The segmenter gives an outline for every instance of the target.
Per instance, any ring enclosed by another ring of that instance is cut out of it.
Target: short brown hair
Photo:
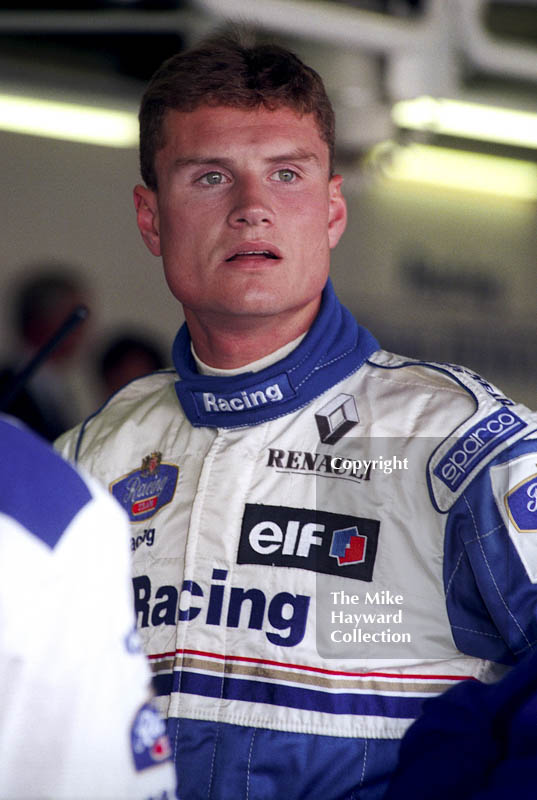
[[[331,175],[333,170],[335,131],[334,113],[322,81],[318,74],[289,50],[274,44],[244,44],[238,36],[223,34],[206,39],[192,49],[175,55],[165,61],[153,76],[142,98],[139,116],[140,126],[140,164],[142,177],[148,187],[156,191],[157,181],[154,164],[156,153],[164,146],[163,123],[166,110],[193,111],[201,105],[227,106],[245,109],[254,109],[262,105],[271,110],[284,106],[303,114],[314,113],[321,138],[326,142],[329,152]]]

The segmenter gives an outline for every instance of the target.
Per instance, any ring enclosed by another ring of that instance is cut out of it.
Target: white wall
[[[334,276],[348,305],[358,318],[371,328],[385,347],[413,356],[465,364],[482,373],[509,394],[533,407],[537,407],[537,209],[535,204],[489,196],[429,188],[385,184],[373,184],[358,196],[350,197],[350,226],[334,258]],[[409,264],[426,272],[426,279],[417,284],[409,280]]]
[[[3,190],[0,194],[0,219],[3,223],[0,281],[0,297],[5,311],[11,281],[28,263],[41,259],[57,258],[72,263],[83,272],[93,291],[91,333],[93,341],[100,339],[103,333],[125,323],[152,329],[166,342],[170,342],[183,317],[179,307],[167,289],[159,260],[150,255],[141,241],[135,222],[132,189],[138,179],[137,153],[133,150],[119,150],[2,133],[0,137],[0,157]],[[79,395],[90,396],[85,405],[89,412],[97,401],[92,375],[81,369],[76,378]],[[12,346],[8,315],[4,312],[0,318],[0,339],[3,354]]]

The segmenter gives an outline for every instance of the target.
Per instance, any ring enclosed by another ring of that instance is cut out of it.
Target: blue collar
[[[173,345],[173,358],[176,369],[181,379],[175,385],[178,398],[187,417],[193,426],[232,428],[259,424],[296,411],[361,367],[364,361],[380,346],[374,337],[357,323],[349,311],[339,302],[329,279],[323,293],[320,311],[309,331],[300,344],[285,358],[258,372],[247,372],[229,377],[199,375],[191,350],[191,340],[186,324],[180,328]]]

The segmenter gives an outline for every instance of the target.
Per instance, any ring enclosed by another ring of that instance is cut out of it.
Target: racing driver
[[[381,797],[396,763],[400,739],[427,699],[464,680],[494,681],[537,642],[537,513],[537,417],[470,370],[445,364],[423,363],[386,352],[339,302],[329,279],[330,254],[347,225],[341,178],[333,169],[334,115],[319,76],[287,50],[272,44],[254,45],[219,35],[169,59],[157,70],[142,99],[140,152],[143,181],[134,191],[138,227],[149,252],[162,259],[169,288],[183,308],[186,321],[173,341],[173,368],[131,382],[84,423],[61,438],[58,448],[104,483],[130,516],[136,618],[172,744],[181,798],[224,800],[374,800]]]

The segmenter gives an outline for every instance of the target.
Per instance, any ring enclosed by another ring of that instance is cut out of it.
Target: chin
[[[269,317],[281,314],[288,310],[284,304],[271,301],[262,302],[261,300],[253,303],[236,303],[224,309],[224,313],[234,316],[247,318],[258,317]]]
[[[230,311],[234,311],[239,314],[255,314],[268,315],[282,312],[288,305],[288,297],[282,297],[281,292],[264,287],[251,287],[243,291],[232,292],[229,297],[225,298],[223,303]]]

